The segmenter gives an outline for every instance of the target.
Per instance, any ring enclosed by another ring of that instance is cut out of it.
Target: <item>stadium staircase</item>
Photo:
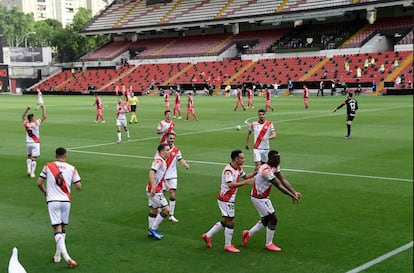
[[[388,74],[384,80],[379,83],[376,94],[372,94],[375,95],[382,93],[384,89],[384,86],[385,82],[393,82],[395,78],[403,72],[408,66],[412,66],[413,64],[413,54],[409,54],[399,65],[398,67],[394,69],[392,73]]]
[[[329,58],[324,58],[323,60],[316,65],[310,70],[301,77],[300,76],[299,81],[305,81],[310,78],[313,74],[320,70],[325,64],[329,62]]]
[[[171,41],[167,44],[154,52],[150,54],[151,57],[155,56],[162,52],[169,47],[175,43],[176,43],[177,40],[172,40],[174,41]]]
[[[193,64],[190,64],[186,66],[186,67],[182,69],[177,73],[162,83],[161,85],[164,86],[170,85],[170,83],[173,83],[175,79],[177,79],[179,77],[194,66]]]
[[[115,24],[111,27],[113,28],[117,28],[128,15],[129,15],[140,5],[143,0],[138,0],[126,13],[119,18],[117,22],[115,22]]]
[[[158,23],[160,24],[164,23],[167,19],[179,6],[183,1],[184,0],[180,0],[178,1],[177,2],[173,7],[160,19]]]
[[[234,0],[228,0],[227,2],[215,16],[215,19],[220,19],[220,18],[225,11],[233,4]]]
[[[283,1],[278,7],[275,11],[277,13],[281,12],[287,4],[289,1],[290,0],[283,0]]]
[[[108,82],[104,85],[98,89],[98,91],[102,91],[106,88],[107,88],[112,85],[116,82],[120,80],[127,75],[135,70],[139,66],[132,66],[127,69],[127,70],[120,74],[116,77],[112,78],[111,81]]]
[[[223,81],[223,85],[228,85],[230,84],[252,66],[256,64],[256,62],[252,61],[242,67],[234,74],[228,79],[224,82]],[[221,90],[220,87],[216,87],[216,88],[212,95],[217,95],[220,91]]]
[[[347,48],[345,47],[357,38],[355,37],[358,37],[365,31],[368,26],[369,25],[366,25],[361,28],[355,33],[348,38],[339,48]]]

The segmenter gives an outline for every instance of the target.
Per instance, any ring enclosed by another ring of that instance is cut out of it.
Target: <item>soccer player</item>
[[[41,106],[42,105],[44,104],[43,96],[42,95],[42,91],[41,93],[40,89],[35,90],[37,91],[37,101],[36,110],[38,110]]]
[[[170,110],[170,103],[169,96],[170,98],[170,93],[167,89],[164,93],[164,100],[165,106],[165,110]]]
[[[40,119],[35,120],[33,113],[27,115],[27,120],[25,119],[28,112],[31,108],[30,106],[27,106],[22,116],[23,125],[26,131],[26,144],[27,158],[26,162],[27,166],[27,174],[31,177],[35,177],[35,172],[37,163],[36,161],[40,154],[40,132],[39,128],[40,126],[46,118],[46,109],[44,104],[41,104],[40,106],[42,110],[42,115]]]
[[[68,266],[72,268],[77,266],[77,262],[70,257],[66,248],[65,238],[66,236],[66,227],[69,222],[69,218],[71,203],[70,187],[73,183],[77,190],[81,190],[81,179],[75,167],[66,162],[67,157],[67,153],[65,148],[60,147],[56,149],[56,161],[46,163],[41,173],[37,183],[40,190],[46,197],[51,224],[53,228],[56,245],[56,251],[53,259],[55,263],[61,262],[61,254],[68,265]],[[46,189],[43,183],[46,181]]]
[[[247,97],[248,99],[247,108],[251,108],[250,107],[253,109],[254,107],[253,102],[254,94],[252,89],[248,88],[246,91]]]
[[[177,161],[188,170],[190,166],[185,160],[182,155],[178,147],[174,145],[176,136],[172,131],[167,134],[166,142],[170,147],[170,154],[166,161],[167,167],[165,178],[165,182],[167,186],[169,193],[169,203],[170,213],[169,220],[173,222],[180,222],[174,216],[176,201],[175,197],[178,183],[177,168]]]
[[[267,157],[270,147],[269,140],[276,138],[276,132],[274,126],[272,122],[265,119],[266,110],[262,109],[258,110],[258,111],[258,121],[252,122],[248,130],[246,140],[245,147],[248,151],[250,149],[249,142],[251,133],[254,132],[254,142],[253,151],[254,159],[257,171],[261,164],[267,162]]]
[[[240,88],[237,88],[236,93],[237,91],[237,100],[236,104],[234,108],[234,112],[235,110],[236,112],[238,107],[240,104],[244,112],[246,110],[245,106],[243,102],[242,92]]]
[[[166,142],[167,136],[168,133],[173,132],[174,132],[175,123],[172,119],[171,121],[171,111],[169,110],[165,110],[164,113],[165,119],[160,121],[158,124],[157,129],[157,134],[161,135],[160,142],[161,143],[162,143]]]
[[[194,107],[194,103],[193,98],[191,94],[188,94],[187,105],[186,117],[186,121],[188,121],[189,114],[193,114],[192,115],[197,122],[198,120],[198,118],[196,113],[195,112]]]
[[[309,107],[308,103],[309,93],[309,88],[308,90],[307,85],[304,85],[303,88],[303,96],[305,107],[305,109],[308,109]]]
[[[224,229],[224,235],[225,239],[224,250],[230,252],[236,253],[241,251],[232,245],[232,240],[234,229],[235,207],[235,201],[238,188],[242,186],[252,184],[254,180],[253,179],[256,172],[247,174],[244,171],[242,167],[245,161],[245,156],[241,150],[235,150],[231,152],[231,162],[225,166],[222,172],[221,185],[218,195],[218,206],[221,212],[222,220],[213,225],[207,233],[201,234],[208,248],[212,247],[211,239],[214,234]],[[240,177],[245,180],[240,181]]]
[[[178,90],[176,90],[175,93],[175,102],[173,112],[173,118],[176,118],[177,115],[176,115],[178,112],[178,119],[181,119],[182,117],[182,113],[180,105],[180,94]]]
[[[266,110],[271,109],[273,113],[274,110],[272,106],[271,105],[271,91],[267,88],[266,87],[265,93],[266,103],[265,110],[268,111]]]
[[[242,246],[245,246],[251,237],[257,232],[266,227],[266,233],[265,248],[271,251],[281,251],[281,249],[273,243],[274,234],[278,220],[269,195],[272,185],[276,186],[281,192],[291,197],[294,203],[298,203],[301,194],[295,191],[280,170],[280,155],[276,150],[271,150],[268,155],[268,159],[267,163],[261,165],[257,173],[251,192],[251,199],[261,218],[250,230],[243,230]]]
[[[137,123],[138,123],[136,113],[137,108],[139,108],[139,103],[138,99],[134,94],[134,92],[131,92],[131,96],[129,102],[130,102],[131,114],[130,123],[129,121],[130,125],[132,122]]]
[[[130,140],[130,136],[129,131],[127,125],[126,117],[126,113],[129,111],[127,105],[123,103],[122,98],[118,98],[116,120],[117,132],[117,136],[118,140],[117,143],[121,143],[121,126],[123,127],[127,137],[128,142]]]
[[[345,139],[349,139],[351,136],[351,125],[354,118],[358,109],[358,105],[357,100],[353,98],[353,94],[349,92],[347,96],[347,99],[337,107],[334,108],[333,111],[334,112],[341,108],[345,105],[347,106],[347,115],[346,122],[347,130],[347,134],[345,137]]]
[[[149,202],[150,211],[148,217],[149,228],[148,232],[148,236],[153,237],[159,240],[163,239],[163,235],[158,233],[158,228],[162,221],[170,214],[170,210],[167,201],[163,192],[164,188],[164,183],[163,183],[167,168],[166,160],[170,155],[170,146],[166,143],[160,143],[157,149],[157,153],[152,163],[151,168],[149,172],[149,180],[146,189],[147,194]]]
[[[105,123],[105,119],[102,112],[103,112],[104,106],[103,101],[96,93],[95,98],[95,100],[92,106],[96,106],[96,117],[95,122],[96,124],[99,118],[101,119],[101,123]]]

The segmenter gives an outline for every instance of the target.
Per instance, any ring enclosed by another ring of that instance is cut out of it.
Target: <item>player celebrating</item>
[[[27,120],[25,119],[26,115],[31,108],[30,106],[27,106],[22,116],[23,125],[26,131],[26,141],[27,161],[26,159],[27,167],[27,174],[31,177],[35,177],[35,172],[37,163],[36,161],[40,154],[40,132],[39,128],[40,126],[46,118],[46,110],[44,104],[41,104],[40,106],[42,110],[42,114],[41,119],[35,120],[33,113],[27,115]]]
[[[253,151],[255,164],[256,166],[256,171],[260,167],[261,163],[267,162],[267,157],[270,147],[269,140],[276,138],[276,132],[274,126],[272,122],[265,119],[265,115],[266,111],[263,109],[258,110],[258,122],[252,122],[248,130],[246,140],[245,147],[248,151],[250,149],[249,142],[251,133],[254,132],[254,147]]]
[[[54,236],[56,243],[56,252],[54,258],[54,262],[56,263],[60,262],[62,254],[69,267],[73,268],[77,266],[77,262],[70,257],[67,251],[65,242],[66,226],[69,222],[69,217],[71,205],[70,187],[73,183],[78,191],[81,189],[81,179],[75,167],[67,163],[66,149],[61,147],[56,149],[56,161],[47,163],[44,167],[41,173],[37,183],[40,190],[46,196],[50,219],[54,232]],[[46,189],[43,184],[43,183],[46,179]]]
[[[157,149],[157,153],[158,152],[153,161],[149,173],[149,180],[146,189],[147,195],[148,197],[150,210],[148,218],[149,228],[148,232],[148,236],[153,237],[159,240],[163,239],[163,235],[158,233],[158,228],[162,221],[169,215],[170,211],[167,201],[163,192],[164,187],[164,183],[163,183],[167,168],[166,160],[170,154],[170,146],[166,143],[160,143]],[[160,209],[162,211],[159,213],[158,213]]]
[[[40,89],[35,90],[37,91],[37,101],[36,110],[38,110],[41,106],[42,105],[44,104],[42,93],[40,90]]]
[[[101,123],[105,123],[105,119],[102,112],[103,112],[104,106],[103,101],[96,93],[95,98],[95,100],[92,106],[96,106],[96,117],[95,122],[96,124],[99,118],[101,119]]]
[[[121,126],[123,127],[127,137],[128,142],[130,140],[130,136],[129,131],[127,126],[126,115],[126,114],[129,110],[128,111],[128,106],[126,105],[122,102],[122,98],[118,98],[117,111],[116,117],[117,117],[116,121],[117,131],[117,136],[118,140],[117,143],[121,143]]]
[[[160,121],[157,127],[157,134],[161,135],[160,142],[161,143],[162,143],[166,142],[167,136],[168,133],[173,132],[174,132],[175,122],[171,120],[171,114],[170,110],[166,110],[164,111],[165,119]]]
[[[349,92],[346,100],[341,104],[337,107],[333,109],[333,112],[335,112],[339,109],[343,107],[345,104],[347,107],[347,117],[346,121],[347,129],[347,134],[345,137],[345,139],[349,139],[351,136],[351,125],[354,118],[358,109],[358,105],[357,101],[353,98],[353,94]]]
[[[170,154],[166,161],[167,167],[165,178],[165,182],[167,186],[169,193],[169,197],[170,203],[169,201],[170,215],[169,220],[173,222],[179,222],[174,216],[175,207],[176,201],[175,197],[177,188],[177,161],[188,170],[191,166],[183,159],[181,152],[178,147],[174,145],[176,135],[172,132],[169,132],[166,139],[167,143],[170,147]]]
[[[237,100],[236,104],[234,108],[234,112],[235,110],[236,112],[238,107],[240,104],[244,112],[246,110],[245,106],[243,102],[242,92],[240,88],[237,88]]]
[[[187,105],[186,117],[186,121],[188,121],[189,114],[193,114],[192,115],[197,122],[198,120],[198,118],[195,112],[194,107],[194,103],[193,98],[191,94],[188,94]]]
[[[208,248],[212,247],[211,239],[214,234],[224,229],[225,241],[224,250],[226,251],[236,253],[241,251],[234,247],[231,243],[234,230],[234,224],[235,210],[234,206],[238,187],[245,185],[252,184],[255,173],[246,174],[243,170],[242,166],[245,161],[245,157],[241,150],[235,150],[231,152],[231,163],[227,164],[222,172],[221,187],[218,196],[218,204],[222,217],[222,221],[217,222],[207,233],[201,234]],[[240,178],[246,179],[243,181],[239,181]]]
[[[173,112],[173,118],[176,118],[176,114],[178,113],[178,119],[181,119],[182,117],[182,113],[180,105],[180,94],[178,90],[176,90],[175,95],[175,102]]]
[[[250,230],[243,230],[242,246],[245,246],[249,240],[251,236],[265,227],[266,227],[266,239],[265,248],[271,251],[281,251],[281,249],[273,243],[274,234],[277,223],[277,217],[271,201],[269,195],[272,185],[276,186],[280,191],[291,197],[294,203],[298,203],[298,201],[301,196],[300,192],[296,192],[280,171],[280,156],[278,152],[274,150],[271,150],[268,155],[268,160],[266,164],[261,165],[257,173],[251,192],[251,199],[261,218]]]

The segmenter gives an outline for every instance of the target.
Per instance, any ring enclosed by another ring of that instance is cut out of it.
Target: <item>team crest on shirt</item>
[[[175,157],[176,153],[177,152],[173,151],[169,154],[173,157]]]

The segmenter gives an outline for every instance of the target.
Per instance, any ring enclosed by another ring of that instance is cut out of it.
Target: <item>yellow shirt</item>
[[[138,103],[138,99],[135,95],[133,98],[132,96],[129,100],[129,104],[132,105],[137,105]]]

